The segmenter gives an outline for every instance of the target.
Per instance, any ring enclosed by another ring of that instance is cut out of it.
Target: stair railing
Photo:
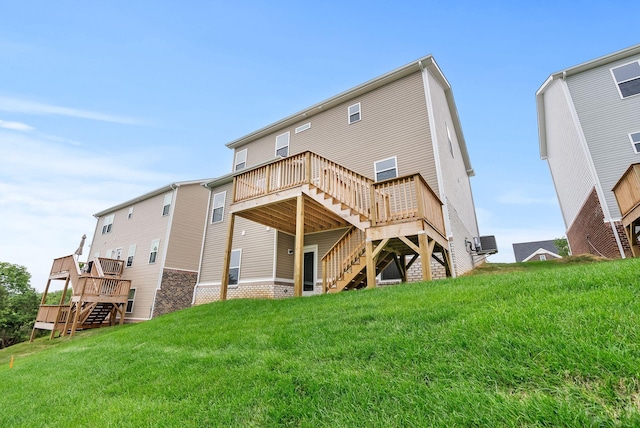
[[[359,261],[364,265],[364,261],[360,261],[360,258],[364,257],[365,245],[365,233],[358,228],[352,227],[329,249],[322,258],[323,280],[323,289],[325,293],[336,284],[343,276],[347,272],[352,269],[355,263]]]

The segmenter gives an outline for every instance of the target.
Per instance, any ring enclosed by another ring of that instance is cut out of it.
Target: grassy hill
[[[32,344],[22,344],[0,351],[0,426],[240,426],[369,427],[416,426],[640,426],[640,259],[584,264],[536,263],[491,267],[507,273],[477,275],[449,280],[290,300],[238,300],[201,306],[170,314],[145,323],[81,333],[73,339],[39,340]],[[13,369],[9,368],[9,356],[16,355]]]

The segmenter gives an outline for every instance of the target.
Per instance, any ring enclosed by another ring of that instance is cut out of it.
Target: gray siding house
[[[517,262],[540,261],[552,260],[554,259],[563,258],[559,255],[559,251],[554,242],[554,240],[547,240],[545,241],[536,241],[512,244],[516,263]]]
[[[328,99],[227,144],[234,152],[231,173],[206,183],[211,192],[198,281],[194,293],[194,304],[235,297],[281,297],[329,292],[374,285],[384,267],[394,264],[405,281],[409,269],[421,268],[423,279],[459,275],[471,269],[483,259],[471,253],[471,243],[479,234],[469,177],[474,175],[450,85],[431,55],[418,60]]]
[[[631,254],[631,249],[621,221],[621,214],[612,189],[632,163],[638,162],[640,154],[640,68],[640,45],[628,48],[552,74],[536,92],[540,157],[548,163],[566,227],[566,233],[572,254],[590,253],[613,258],[623,258]]]

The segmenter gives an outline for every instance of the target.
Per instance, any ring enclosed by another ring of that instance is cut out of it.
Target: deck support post
[[[426,281],[432,281],[431,258],[435,244],[435,239],[430,242],[426,233],[419,233],[418,236],[419,246],[422,268],[422,279]]]
[[[55,337],[55,333],[59,319],[62,304],[63,305],[70,280],[70,277],[67,277],[65,281],[65,286],[64,284],[62,295],[58,305],[58,309],[50,337],[51,340]],[[69,318],[71,314],[70,310],[71,308],[71,301],[69,307],[69,311],[66,318],[64,326],[64,330],[60,332],[61,337],[62,336],[66,335],[69,321]]]
[[[294,297],[302,296],[303,282],[303,270],[304,248],[304,194],[297,195],[296,222],[295,250],[294,263]]]
[[[373,244],[372,240],[368,239],[366,241],[366,264],[367,284],[366,288],[375,288],[376,286],[375,258],[373,254],[374,250],[373,248]]]
[[[225,301],[227,298],[227,294],[229,279],[230,261],[232,249],[234,227],[235,219],[235,214],[230,212],[230,216],[228,225],[227,240],[226,247],[224,255],[223,268],[221,281],[220,298],[221,301]]]

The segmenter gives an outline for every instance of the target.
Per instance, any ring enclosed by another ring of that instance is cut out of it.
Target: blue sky
[[[95,226],[94,213],[171,182],[219,176],[231,171],[232,153],[224,144],[427,54],[433,54],[452,86],[475,174],[472,184],[481,234],[496,236],[501,251],[489,261],[513,261],[512,242],[552,239],[565,233],[547,164],[539,159],[534,93],[551,73],[639,43],[640,33],[632,18],[640,15],[640,2],[490,2],[376,1],[326,2],[111,1],[107,2],[53,1],[1,2],[5,4],[0,19],[0,260],[28,266],[34,287],[42,291],[53,258],[72,253],[85,232],[91,241]]]

